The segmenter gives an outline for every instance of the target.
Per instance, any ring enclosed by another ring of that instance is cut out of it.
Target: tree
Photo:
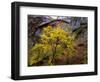
[[[55,57],[59,55],[65,54],[66,56],[66,53],[70,55],[72,55],[74,51],[74,46],[73,48],[74,40],[74,36],[69,28],[66,27],[67,30],[65,30],[67,31],[63,30],[59,25],[55,27],[50,26],[44,27],[43,30],[40,35],[39,43],[37,43],[34,45],[30,51],[31,56],[30,54],[29,57],[29,65],[32,65],[42,60],[47,57],[48,59],[48,65],[54,65],[55,63]]]

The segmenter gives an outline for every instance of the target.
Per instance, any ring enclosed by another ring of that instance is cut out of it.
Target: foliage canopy
[[[28,60],[29,65],[33,65],[43,60],[43,59],[47,59],[47,65],[54,65],[55,63],[55,59],[57,56],[66,55],[73,55],[74,51],[75,53],[74,46],[74,40],[75,36],[74,35],[69,28],[66,27],[66,29],[62,29],[58,24],[56,27],[53,27],[49,25],[46,27],[44,27],[40,35],[39,42],[34,45],[29,51],[29,62]]]

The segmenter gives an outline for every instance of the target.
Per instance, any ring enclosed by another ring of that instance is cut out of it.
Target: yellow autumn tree
[[[54,65],[55,63],[55,57],[62,54],[62,53],[64,54],[68,53],[66,54],[72,55],[74,51],[74,46],[73,48],[74,41],[74,37],[71,31],[72,30],[68,30],[70,29],[66,27],[67,29],[67,31],[66,31],[59,26],[54,27],[50,26],[46,26],[48,27],[44,27],[43,30],[40,35],[39,43],[36,43],[32,48],[30,51],[29,60],[29,65],[32,65],[38,63],[38,62],[43,60],[44,58],[48,58],[48,65]]]

